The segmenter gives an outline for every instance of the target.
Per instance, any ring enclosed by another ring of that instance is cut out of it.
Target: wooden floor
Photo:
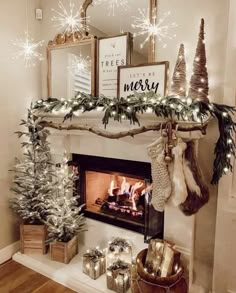
[[[0,266],[0,293],[47,293],[72,293],[75,292],[55,282],[42,275],[41,275],[26,267],[25,267],[18,263],[13,261],[10,261]]]

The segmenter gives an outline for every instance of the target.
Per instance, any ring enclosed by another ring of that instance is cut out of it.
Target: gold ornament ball
[[[65,34],[58,34],[56,38],[56,43],[59,44],[64,44],[65,42]]]
[[[165,131],[163,131],[162,135],[163,137],[167,137],[168,135],[169,134]]]
[[[165,155],[165,162],[168,163],[172,162],[172,157],[171,157],[167,155],[166,157]]]

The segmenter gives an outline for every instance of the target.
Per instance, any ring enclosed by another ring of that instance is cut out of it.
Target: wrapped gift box
[[[115,238],[113,241],[109,242],[106,258],[107,264],[107,268],[119,260],[129,264],[132,265],[132,248],[130,244],[127,240],[120,238]]]
[[[130,287],[131,279],[131,267],[129,263],[126,263],[120,260],[118,260],[118,261],[111,265],[107,270],[107,288],[114,291],[118,293],[126,293]]]
[[[97,249],[93,249],[88,251],[87,252],[87,253],[83,255],[83,273],[87,274],[89,276],[93,279],[95,280],[105,273],[106,271],[106,266],[105,255],[104,253]]]

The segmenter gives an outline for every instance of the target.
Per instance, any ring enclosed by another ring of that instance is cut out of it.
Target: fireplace
[[[80,194],[80,203],[85,203],[85,208],[84,212],[85,216],[93,219],[124,228],[144,234],[146,240],[153,237],[163,238],[163,213],[156,212],[150,203],[151,195],[151,167],[149,163],[92,156],[85,155],[73,154],[72,159],[73,163],[78,167],[80,179],[77,187]]]

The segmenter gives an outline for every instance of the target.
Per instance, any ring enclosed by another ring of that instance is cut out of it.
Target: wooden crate
[[[21,224],[20,227],[20,249],[21,253],[26,254],[46,254],[47,250],[47,246],[45,243],[47,235],[46,225],[27,225]]]
[[[68,264],[75,255],[78,254],[78,239],[76,235],[75,237],[68,242],[67,243],[59,242],[51,243],[50,245],[50,249],[51,259],[55,261],[61,262],[67,264]]]

